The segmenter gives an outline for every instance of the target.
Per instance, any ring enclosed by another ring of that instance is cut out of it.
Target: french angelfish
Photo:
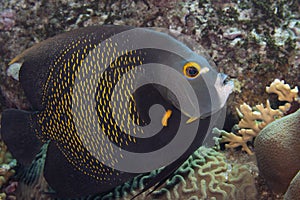
[[[210,131],[212,118],[224,105],[232,88],[232,82],[225,82],[225,76],[217,72],[204,57],[195,53],[183,44],[167,34],[144,28],[113,26],[96,26],[78,29],[52,37],[26,50],[11,61],[8,65],[20,67],[19,81],[32,107],[30,111],[11,109],[6,110],[2,113],[1,134],[10,151],[20,164],[29,165],[45,142],[49,142],[44,169],[44,177],[57,196],[73,198],[91,194],[104,193],[140,174],[161,167],[165,167],[160,173],[145,185],[144,191],[153,186],[162,184],[202,143],[206,135]],[[166,124],[162,126],[160,122],[166,110],[173,111]],[[173,148],[167,152],[148,157],[152,153],[158,152],[171,143]],[[185,137],[192,140],[184,139],[178,142],[176,133],[184,131]],[[153,110],[153,105],[160,105],[158,115]],[[132,155],[136,155],[137,162],[133,162]],[[155,129],[156,133],[150,133]],[[177,138],[177,142],[171,142]]]

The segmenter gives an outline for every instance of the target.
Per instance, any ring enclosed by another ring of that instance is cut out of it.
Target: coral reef
[[[177,175],[173,176],[162,190],[156,192],[156,194],[162,194],[169,199],[209,199],[213,198],[218,199],[257,199],[257,193],[254,179],[247,166],[234,163],[229,163],[224,155],[212,149],[208,149],[202,146],[198,151],[196,151],[186,163],[177,171]],[[171,185],[175,185],[173,184],[179,181],[175,179],[181,180],[171,189],[166,189]]]
[[[33,44],[64,31],[80,27],[98,24],[122,24],[136,26],[153,26],[174,29],[190,35],[198,41],[217,64],[219,70],[240,81],[243,85],[243,93],[233,95],[232,113],[235,107],[243,102],[247,102],[252,105],[262,102],[267,96],[264,92],[263,86],[270,82],[274,77],[283,78],[288,82],[299,82],[300,72],[297,68],[300,62],[298,37],[300,33],[298,8],[300,2],[291,0],[279,1],[265,1],[249,0],[241,2],[215,1],[210,0],[200,1],[187,0],[180,2],[173,0],[161,2],[156,0],[117,0],[95,1],[84,0],[60,1],[44,1],[30,2],[26,0],[12,1],[5,0],[0,2],[0,12],[11,10],[16,13],[14,26],[9,30],[0,32],[0,84],[4,86],[4,95],[8,102],[15,100],[8,106],[13,106],[19,96],[5,95],[9,91],[19,92],[18,85],[5,75],[7,63],[15,56]]]
[[[7,180],[13,175],[14,175],[15,171],[12,168],[16,166],[16,160],[12,158],[12,156],[7,150],[7,148],[5,144],[1,141],[0,144],[0,150],[1,148],[0,157],[0,188],[4,185]]]
[[[281,82],[279,79],[275,79],[271,84],[269,87],[266,87],[266,91],[269,93],[274,93],[278,95],[278,100],[280,101],[284,101],[291,102],[299,100],[298,93],[298,88],[296,87],[293,89],[291,89],[289,85],[284,83],[283,79]],[[283,112],[289,110],[290,106],[291,105],[287,103],[288,106],[279,107],[279,109]]]
[[[298,111],[292,114],[288,115],[269,124],[258,134],[255,140],[254,144],[257,160],[257,162],[260,174],[264,177],[267,183],[274,192],[280,193],[284,193],[287,189],[291,181],[295,175],[299,172],[300,168],[300,136],[300,123],[299,125],[300,117],[300,108]]]
[[[300,198],[300,171],[299,171],[296,176],[295,176],[291,182],[287,191],[284,196],[284,200],[299,200]]]
[[[291,103],[297,101],[299,104],[298,90],[297,86],[293,89],[287,84],[282,81],[276,79],[270,84],[272,85],[266,87],[266,93],[274,93],[278,95],[278,100],[286,102],[285,104],[281,106],[277,109],[272,109],[269,100],[267,100],[265,108],[263,104],[257,105],[252,109],[247,103],[242,104],[237,111],[238,114],[241,119],[238,124],[238,129],[237,134],[231,132],[229,133],[223,130],[220,130],[215,128],[212,132],[221,136],[221,138],[215,138],[217,144],[226,142],[230,142],[224,146],[227,148],[235,148],[241,146],[243,151],[245,151],[252,156],[253,153],[248,146],[247,142],[252,142],[254,137],[256,137],[263,128],[270,123],[277,119],[281,118],[291,107]]]
[[[225,155],[210,148],[200,147],[177,171],[165,184],[149,196],[145,192],[136,198],[139,199],[205,199],[245,199],[257,199],[257,194],[254,177],[247,166],[229,162]],[[43,167],[44,154],[41,152],[32,166],[23,173],[17,192],[17,198],[26,200],[38,197],[43,200],[51,199],[51,196],[47,196],[43,192],[49,190],[49,189],[42,175]],[[94,196],[82,197],[82,199],[101,199],[105,200],[122,199],[126,200],[130,199],[140,191],[141,191],[146,180],[153,178],[160,170],[155,170],[153,172],[135,177],[134,179],[116,188],[112,192],[99,196]]]
[[[0,186],[1,190],[0,195],[0,199],[4,199],[7,197],[11,197],[9,198],[13,199],[13,195],[10,194],[10,191],[5,188],[4,188],[8,183],[8,181],[15,173],[14,167],[16,166],[16,160],[12,158],[12,155],[7,150],[7,148],[3,141],[0,141]],[[0,122],[1,120],[1,115],[0,117]],[[1,127],[0,125],[0,129],[1,131]]]
[[[14,10],[8,9],[6,10],[5,10],[1,12],[0,13],[0,30],[3,30],[8,31],[12,29],[15,24],[16,14]]]
[[[283,78],[290,83],[294,82],[299,83],[300,72],[299,68],[300,58],[299,38],[300,34],[299,17],[299,1],[288,0],[280,1],[269,1],[249,0],[236,2],[203,0],[195,1],[190,0],[179,2],[172,0],[168,1],[148,0],[109,0],[105,1],[71,0],[51,1],[5,0],[0,2],[0,12],[2,13],[6,10],[11,10],[17,14],[14,19],[15,26],[9,25],[9,30],[0,30],[0,112],[6,107],[29,108],[28,104],[24,98],[18,83],[6,75],[7,63],[20,52],[36,43],[61,32],[79,27],[97,24],[123,24],[135,26],[156,26],[175,29],[192,36],[206,49],[207,54],[211,55],[219,70],[236,79],[241,85],[242,91],[233,95],[229,108],[229,114],[235,117],[235,107],[245,101],[252,106],[265,101],[268,96],[264,91],[264,86],[271,82],[274,77]],[[269,193],[265,190],[261,192],[267,200]],[[236,119],[230,119],[232,125],[240,120]]]

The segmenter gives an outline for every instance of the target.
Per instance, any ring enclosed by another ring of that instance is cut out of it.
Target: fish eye
[[[187,62],[183,67],[183,72],[186,77],[190,79],[193,79],[197,77],[200,73],[201,68],[200,65],[195,62]]]

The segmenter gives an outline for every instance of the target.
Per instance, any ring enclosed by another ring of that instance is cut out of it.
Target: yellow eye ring
[[[200,65],[198,63],[194,62],[187,62],[183,67],[183,73],[187,78],[192,79],[196,78],[200,73],[201,69]]]

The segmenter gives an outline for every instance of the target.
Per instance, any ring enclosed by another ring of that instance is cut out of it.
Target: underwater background
[[[147,198],[154,199],[300,199],[300,160],[299,93],[296,87],[300,85],[300,72],[299,68],[300,58],[300,1],[260,1],[256,0],[244,1],[185,1],[133,0],[81,1],[37,1],[29,0],[11,1],[1,0],[0,5],[0,112],[7,108],[29,109],[30,107],[17,81],[7,75],[7,66],[11,59],[33,45],[50,37],[69,30],[94,25],[104,24],[127,25],[142,27],[161,27],[176,30],[193,38],[195,42],[204,48],[220,72],[227,74],[235,83],[235,90],[231,95],[227,104],[227,116],[224,130],[215,130],[212,134],[221,145],[216,148],[202,147],[194,153],[167,183]],[[1,190],[0,199],[55,199],[43,192],[49,189],[41,173],[43,171],[44,151],[39,154],[34,164],[28,169],[20,168],[7,150],[5,144],[0,142],[0,182]],[[143,181],[154,176],[159,171],[154,171],[147,175],[137,177],[133,180],[117,188],[113,192],[100,196],[83,197],[82,199],[130,199],[142,189]],[[146,193],[136,199],[146,199]],[[252,141],[257,135],[257,140]],[[271,107],[268,106],[268,99]]]

